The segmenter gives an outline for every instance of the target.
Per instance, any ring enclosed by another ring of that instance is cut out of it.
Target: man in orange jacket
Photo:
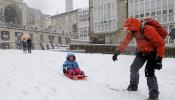
[[[147,60],[147,63],[145,69],[145,75],[147,78],[147,83],[149,91],[149,96],[148,100],[158,100],[159,93],[158,88],[158,84],[157,79],[155,75],[155,69],[159,69],[158,70],[162,69],[162,59],[164,55],[165,49],[165,44],[163,38],[160,36],[155,28],[149,25],[145,25],[144,28],[144,33],[142,34],[141,30],[142,24],[138,19],[134,18],[128,18],[124,24],[125,30],[127,31],[126,36],[122,42],[121,43],[118,49],[114,54],[112,58],[114,62],[115,61],[116,61],[119,54],[123,52],[133,38],[137,39],[136,40],[137,46],[137,52],[136,57],[132,64],[130,68],[130,83],[127,89],[129,91],[137,91],[139,82],[139,71],[140,69],[144,64]]]

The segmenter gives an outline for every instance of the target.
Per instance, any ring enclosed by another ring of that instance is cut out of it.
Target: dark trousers
[[[147,53],[142,53],[138,52],[135,59],[134,60],[130,68],[130,84],[132,84],[138,86],[139,82],[139,72],[140,68],[142,68],[146,61],[147,61],[145,69],[145,76],[147,79],[147,85],[149,90],[149,94],[150,98],[158,98],[159,93],[158,88],[158,84],[157,79],[155,75],[155,68],[154,70],[155,62],[156,54],[155,52]]]
[[[27,49],[27,42],[22,41],[24,42],[22,42],[23,46],[23,52],[26,53]]]
[[[27,43],[28,47],[27,45],[28,53],[31,53],[32,45],[32,41],[31,40],[27,40]]]

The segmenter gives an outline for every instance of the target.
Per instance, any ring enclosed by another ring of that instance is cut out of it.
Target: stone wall
[[[67,44],[65,40],[65,39],[67,36],[59,34],[60,33],[54,33],[46,31],[37,30],[33,30],[22,28],[17,28],[13,27],[1,26],[0,24],[0,45],[2,45],[4,43],[8,43],[9,45],[9,49],[15,49],[17,48],[16,41],[18,40],[18,36],[17,38],[16,33],[23,33],[30,34],[32,36],[32,40],[34,49],[41,49],[41,45],[39,44],[43,43],[47,44],[48,43],[59,44],[63,44],[63,45]],[[9,37],[11,37],[7,40],[3,40],[1,36],[2,36],[2,32],[4,32],[5,31],[9,33]],[[53,36],[54,38],[52,42],[51,41],[49,38],[49,36]],[[43,35],[43,39],[41,41],[41,35]],[[59,38],[60,37],[62,38]],[[60,39],[62,40],[59,40]]]
[[[118,45],[114,44],[70,44],[70,50],[85,50],[86,53],[99,53],[110,54],[114,53],[117,49]],[[134,53],[135,49],[134,46],[129,46],[126,50],[125,54],[126,52],[126,54],[130,54]]]
[[[86,53],[100,53],[109,54],[113,54],[116,50],[119,45],[120,44],[70,44],[70,49],[73,50],[85,50]],[[171,57],[175,57],[175,45],[174,47],[172,46],[166,46],[166,56]],[[136,50],[135,46],[131,46],[131,45],[126,48],[128,49],[126,49],[124,54],[130,54],[134,55],[136,51]]]

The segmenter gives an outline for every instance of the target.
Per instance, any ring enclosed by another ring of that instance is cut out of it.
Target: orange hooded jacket
[[[152,51],[156,50],[157,54],[157,56],[163,57],[165,52],[165,44],[163,38],[158,34],[156,29],[154,27],[147,25],[145,25],[144,30],[144,34],[147,39],[144,39],[142,36],[143,33],[139,32],[141,31],[137,31],[134,35],[134,36],[130,33],[128,31],[125,37],[121,43],[118,49],[120,52],[124,52],[125,49],[133,38],[135,37],[137,45],[137,50],[138,48],[139,52],[146,53],[152,52]]]

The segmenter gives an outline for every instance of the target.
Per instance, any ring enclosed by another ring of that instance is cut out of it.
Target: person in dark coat
[[[25,54],[27,51],[27,41],[22,41],[23,51]]]
[[[31,53],[32,46],[32,42],[31,37],[29,34],[22,34],[21,36],[21,40],[23,43],[23,49],[25,53],[28,49],[28,53]]]
[[[28,40],[27,41],[27,45],[28,53],[33,53],[31,52],[32,46],[32,40],[30,39]]]

